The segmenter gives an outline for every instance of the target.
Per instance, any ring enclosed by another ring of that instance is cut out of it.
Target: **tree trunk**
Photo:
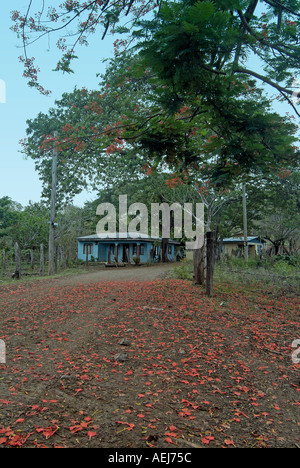
[[[57,172],[57,149],[54,147],[52,159],[52,183],[51,194],[50,213],[49,236],[49,253],[48,272],[49,276],[53,275],[54,271],[55,255],[55,221],[56,199]],[[57,132],[54,132],[55,139],[57,136]]]
[[[274,249],[274,254],[275,256],[279,254],[279,250],[280,248],[281,242],[275,242],[273,243]]]
[[[194,280],[195,284],[198,284],[203,285],[205,281],[205,242],[204,245],[200,248],[193,251],[194,274]]]
[[[162,262],[168,262],[168,243],[169,239],[167,238],[162,238],[161,245],[162,258]]]
[[[243,220],[244,240],[244,258],[247,263],[248,261],[248,256],[249,258],[248,251],[248,234],[247,215],[247,208],[246,189],[246,185],[247,184],[243,183]]]
[[[207,254],[206,277],[206,295],[210,297],[214,296],[213,295],[213,285],[214,269],[215,261],[216,239],[216,232],[212,231],[207,233]]]

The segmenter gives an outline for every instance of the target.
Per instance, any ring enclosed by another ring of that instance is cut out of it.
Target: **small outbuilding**
[[[234,255],[238,256],[243,254],[244,248],[244,236],[235,236],[237,237],[224,238],[222,242],[222,250],[224,254],[230,256]],[[266,240],[259,236],[249,236],[247,239],[248,253],[250,257],[254,257],[261,254],[263,250],[267,248]]]

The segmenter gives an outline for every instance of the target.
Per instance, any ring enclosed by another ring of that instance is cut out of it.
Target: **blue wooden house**
[[[161,238],[152,238],[146,235],[137,233],[117,233],[112,236],[112,234],[106,237],[100,236],[96,234],[77,238],[78,244],[78,259],[85,261],[88,257],[88,261],[105,262],[113,262],[133,263],[133,257],[140,257],[140,263],[146,263],[152,260],[156,261],[159,257],[161,241]],[[169,240],[168,245],[168,257],[169,261],[175,261],[177,252],[181,243],[173,240]]]

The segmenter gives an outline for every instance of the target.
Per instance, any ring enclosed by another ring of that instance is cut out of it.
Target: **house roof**
[[[223,243],[243,243],[244,241],[244,237],[242,236],[238,237],[223,238]],[[265,241],[262,237],[258,236],[248,236],[247,238],[247,242],[249,243],[257,241],[261,243],[265,243]]]
[[[150,242],[157,241],[161,241],[162,239],[158,237],[152,237],[148,235],[142,233],[136,232],[129,232],[121,233],[117,232],[115,233],[108,233],[96,234],[85,236],[77,237],[77,241],[88,241],[92,242],[105,241],[114,241],[118,240],[122,241],[129,240],[142,240]],[[169,238],[169,243],[180,244],[180,242],[170,239]]]

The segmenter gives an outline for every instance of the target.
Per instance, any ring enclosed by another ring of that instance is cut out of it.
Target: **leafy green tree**
[[[46,200],[50,198],[52,153],[55,146],[58,150],[58,205],[63,201],[70,202],[74,196],[87,188],[97,190],[104,185],[111,186],[120,180],[128,178],[128,173],[133,177],[138,177],[141,173],[141,169],[147,161],[142,151],[136,152],[130,142],[123,141],[122,132],[130,115],[134,114],[137,107],[151,86],[145,78],[133,80],[130,75],[131,58],[126,54],[108,65],[106,73],[100,77],[101,81],[98,90],[90,91],[75,88],[72,93],[64,93],[62,97],[47,114],[41,113],[34,119],[27,121],[27,137],[21,141],[22,151],[26,156],[33,159],[43,184],[43,196]],[[54,139],[55,130],[58,134],[58,139]]]
[[[40,83],[38,78],[39,68],[35,63],[35,58],[30,58],[28,50],[32,44],[40,40],[44,37],[56,36],[56,44],[61,56],[56,65],[55,70],[65,73],[73,73],[71,66],[73,60],[77,58],[75,47],[87,45],[89,36],[102,30],[101,36],[103,40],[108,30],[122,32],[129,30],[123,26],[118,26],[118,22],[125,19],[127,23],[130,18],[134,22],[160,3],[160,0],[104,0],[91,0],[87,2],[83,0],[65,0],[58,4],[46,6],[43,0],[41,0],[40,5],[34,11],[33,1],[29,0],[27,7],[24,7],[24,11],[14,10],[11,13],[12,24],[11,28],[16,34],[22,45],[24,53],[19,59],[24,65],[24,75],[28,81],[28,86],[37,88],[42,94],[48,95],[51,91],[45,89]],[[69,41],[73,40],[73,45],[69,47],[66,45],[68,36]],[[117,49],[120,45],[116,39],[115,48]]]
[[[49,218],[49,212],[46,206],[42,203],[33,203],[31,202],[19,212],[16,229],[14,233],[14,239],[19,245],[21,250],[35,249],[39,249],[40,244],[48,245],[49,226],[48,222]]]
[[[207,0],[174,0],[170,1],[152,0],[94,0],[87,2],[80,0],[64,0],[57,9],[49,5],[47,10],[41,0],[41,6],[34,10],[33,2],[28,0],[28,6],[21,12],[16,10],[12,12],[13,29],[19,37],[25,51],[21,59],[24,63],[26,76],[30,86],[35,86],[42,92],[46,92],[37,80],[38,68],[28,56],[30,45],[45,36],[54,35],[58,36],[57,45],[61,52],[61,57],[55,69],[65,72],[72,72],[71,63],[76,57],[76,46],[88,44],[89,35],[97,33],[100,37],[104,38],[108,30],[117,34],[128,33],[125,39],[116,39],[115,45],[117,49],[120,44],[128,47],[133,39],[144,39],[143,50],[147,50],[150,65],[173,81],[174,86],[185,81],[187,88],[181,86],[181,91],[185,92],[193,87],[202,88],[201,94],[211,98],[224,86],[230,85],[227,80],[232,76],[247,75],[276,89],[282,97],[293,105],[292,100],[294,74],[298,73],[300,48],[298,38],[300,15],[300,7],[299,0]],[[251,55],[262,63],[262,72],[258,71],[247,64],[247,60]],[[68,50],[66,36],[73,37],[74,43]],[[148,22],[142,19],[152,10],[153,12]],[[212,93],[212,81],[215,81]]]
[[[7,196],[0,198],[0,240],[4,240],[4,238],[11,238],[15,233],[18,220],[19,213],[22,208],[20,204],[12,200]]]
[[[297,31],[299,27],[299,2],[259,1],[228,0],[209,1],[184,0],[177,2],[162,2],[159,13],[154,20],[141,23],[142,27],[136,34],[140,39],[140,47],[147,61],[160,77],[173,82],[176,93],[180,97],[185,93],[197,90],[197,94],[213,101],[226,86],[232,86],[232,81],[236,80],[240,74],[251,76],[260,82],[266,83],[281,93],[287,100],[294,92],[289,88],[293,80],[293,73],[297,73],[299,68],[300,50],[297,38]],[[250,55],[260,60],[265,70],[260,74],[246,64]]]
[[[300,235],[300,174],[299,170],[287,171],[281,172],[264,191],[265,202],[258,212],[258,227],[261,234],[263,236],[272,243],[276,255],[279,251],[280,247],[284,247],[288,250],[293,251],[299,245]]]

